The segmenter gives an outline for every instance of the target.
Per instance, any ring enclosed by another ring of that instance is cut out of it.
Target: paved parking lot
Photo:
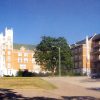
[[[61,80],[66,82],[69,83],[80,86],[87,88],[100,88],[100,79],[92,79],[89,77],[84,76],[80,77],[81,76],[77,77],[61,77],[58,79],[62,79]]]
[[[54,78],[50,77],[52,78],[42,78],[52,83],[57,85],[59,88],[58,90],[54,90],[53,92],[57,94],[58,93],[59,95],[70,96],[70,97],[77,96],[85,96],[89,97],[87,96],[93,97],[100,98],[100,90],[99,92],[100,86],[100,79],[92,79],[88,77],[52,77]],[[93,100],[91,99],[85,99],[88,100]]]

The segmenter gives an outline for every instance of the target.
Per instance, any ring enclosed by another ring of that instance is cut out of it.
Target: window
[[[11,55],[11,53],[12,52],[8,51],[8,55]]]
[[[9,55],[8,57],[8,62],[12,61],[11,60],[11,57]]]
[[[94,51],[92,47],[91,50],[92,53]]]
[[[9,63],[7,64],[8,68],[11,68],[11,64]]]
[[[77,49],[75,49],[75,53],[77,53]]]
[[[22,62],[22,58],[18,58],[18,62],[21,63]]]
[[[11,38],[10,35],[9,37],[8,35],[7,40],[9,40],[10,42]]]
[[[28,57],[28,53],[24,53],[24,56],[27,57]]]
[[[75,55],[75,60],[77,60],[78,59],[78,55]]]
[[[28,58],[24,58],[24,62],[27,63],[28,63]]]
[[[75,63],[75,68],[77,68],[78,67],[78,63]]]
[[[82,58],[81,54],[80,56],[79,54],[79,60],[83,59]]]
[[[5,51],[3,51],[3,55],[5,55]]]
[[[93,56],[91,55],[90,59],[93,60]]]
[[[79,62],[79,67],[82,67],[82,62]]]
[[[5,61],[5,56],[3,56],[3,61]]]
[[[79,52],[83,51],[82,50],[82,48],[79,48]]]
[[[3,41],[5,41],[5,37],[3,37]]]
[[[26,65],[24,64],[20,64],[20,69],[26,69]]]
[[[19,51],[18,56],[22,56],[22,53],[20,52]]]
[[[4,44],[2,48],[3,48],[4,51],[6,48]]]

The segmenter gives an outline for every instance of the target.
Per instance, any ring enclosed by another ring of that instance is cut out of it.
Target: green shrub
[[[14,77],[13,73],[12,75],[3,75],[3,77]]]
[[[4,75],[4,77],[13,77],[9,75],[8,75]]]
[[[28,70],[27,70],[23,71],[23,72],[22,76],[25,77],[32,77],[33,75],[33,73],[32,72],[28,72]]]
[[[18,78],[19,77],[22,77],[23,75],[23,71],[19,70],[17,73]]]
[[[66,73],[68,74],[66,75],[71,76],[82,76],[82,74],[80,73],[70,71]]]

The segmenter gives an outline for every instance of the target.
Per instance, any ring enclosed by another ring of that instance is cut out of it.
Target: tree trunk
[[[52,75],[53,77],[56,71],[56,66],[53,66],[52,69]]]

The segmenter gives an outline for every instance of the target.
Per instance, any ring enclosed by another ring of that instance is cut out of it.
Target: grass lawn
[[[30,77],[32,78],[28,77],[2,77],[4,78],[0,78],[0,88],[13,89],[33,89],[31,88],[39,89],[46,89],[50,90],[53,89],[57,89],[55,88],[57,87],[52,84],[38,77]]]

